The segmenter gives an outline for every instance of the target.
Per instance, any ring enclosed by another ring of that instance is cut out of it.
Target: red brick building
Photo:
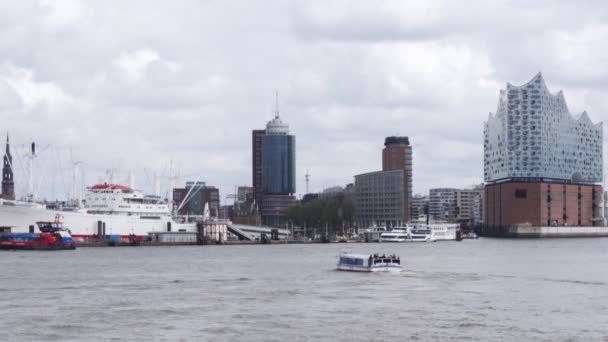
[[[412,200],[412,171],[413,167],[412,162],[412,148],[409,142],[409,137],[404,137],[393,136],[385,138],[385,146],[382,152],[382,171],[404,170],[404,193],[405,195],[403,200],[404,212],[404,222],[408,222],[410,217]]]
[[[591,226],[599,224],[599,205],[603,189],[600,185],[573,184],[564,182],[560,183],[541,181],[531,181],[525,182],[513,181],[486,185],[484,198],[485,210],[485,224],[496,227],[517,225],[544,226],[556,225],[561,226]]]

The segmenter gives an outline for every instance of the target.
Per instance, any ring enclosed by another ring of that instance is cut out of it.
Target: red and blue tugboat
[[[63,227],[60,215],[56,215],[54,222],[36,222],[40,233],[0,233],[0,249],[9,249],[14,250],[18,249],[37,250],[52,250],[75,249],[75,244],[70,232],[67,228]]]

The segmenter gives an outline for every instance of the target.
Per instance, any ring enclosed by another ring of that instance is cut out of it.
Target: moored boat
[[[399,257],[395,255],[365,254],[354,254],[343,252],[337,257],[337,270],[343,271],[362,272],[373,272],[400,271],[402,268]]]
[[[390,231],[381,233],[380,236],[380,242],[403,242],[407,241],[410,237],[410,235],[407,228],[395,228]]]
[[[436,240],[433,235],[433,231],[431,229],[427,228],[422,228],[414,227],[409,230],[409,239],[406,240],[406,242],[432,242],[436,241]]]
[[[0,201],[0,226],[12,227],[12,232],[28,233],[28,228],[36,222],[52,220],[55,215],[60,214],[64,219],[64,223],[70,228],[73,238],[78,241],[96,240],[102,237],[114,241],[130,242],[134,236],[137,241],[142,241],[152,232],[196,232],[196,223],[178,223],[171,215],[169,203],[156,197],[144,195],[142,192],[123,185],[102,183],[95,185],[87,189],[84,205],[79,208],[67,211],[55,209],[49,209],[44,206],[33,203],[13,201]]]
[[[34,250],[54,250],[75,249],[75,243],[68,229],[63,226],[58,216],[54,222],[36,222],[40,233],[0,233],[0,249],[6,249],[15,250],[19,249]]]
[[[438,241],[443,240],[457,240],[457,232],[460,228],[460,224],[440,223],[432,223],[427,226],[432,231],[434,239]]]

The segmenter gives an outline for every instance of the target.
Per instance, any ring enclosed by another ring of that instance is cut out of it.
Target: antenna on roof
[[[275,94],[275,118],[279,118],[279,106],[278,95],[278,91],[276,91]]]

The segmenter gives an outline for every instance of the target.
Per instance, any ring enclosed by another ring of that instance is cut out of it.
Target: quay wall
[[[519,238],[551,238],[596,237],[608,237],[608,227],[603,227],[589,226],[585,227],[571,226],[552,226],[530,227],[514,227],[482,227],[480,234],[482,236],[498,237]]]

